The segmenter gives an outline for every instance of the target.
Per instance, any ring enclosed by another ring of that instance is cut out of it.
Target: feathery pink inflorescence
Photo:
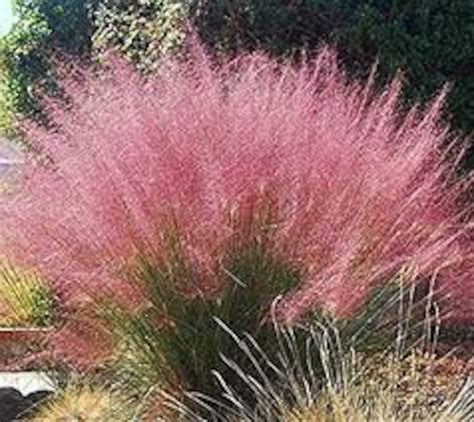
[[[454,166],[463,154],[439,118],[446,93],[442,93],[423,111],[400,112],[401,81],[396,78],[384,92],[376,94],[372,82],[362,85],[349,81],[337,65],[336,53],[324,47],[315,59],[302,65],[279,64],[261,55],[243,56],[218,67],[197,47],[189,60],[167,59],[156,76],[145,82],[124,63],[112,62],[103,76],[85,75],[85,83],[69,84],[69,94],[76,100],[72,110],[57,108],[53,112],[60,131],[55,133],[29,128],[37,147],[52,160],[48,166],[31,159],[24,169],[23,186],[1,200],[2,234],[6,251],[16,262],[35,268],[53,282],[68,301],[102,289],[133,296],[120,270],[140,255],[152,256],[160,263],[170,258],[165,236],[170,226],[179,231],[188,259],[201,273],[196,295],[216,290],[219,277],[214,276],[221,263],[223,251],[236,233],[228,215],[262,195],[271,198],[279,218],[272,225],[271,253],[292,264],[304,268],[305,280],[285,300],[282,311],[288,322],[298,319],[317,306],[346,316],[359,306],[373,287],[386,281],[402,267],[415,268],[420,280],[436,275],[437,285],[449,298],[453,318],[472,319],[474,306],[473,261],[468,211],[462,199],[471,181],[457,179]]]

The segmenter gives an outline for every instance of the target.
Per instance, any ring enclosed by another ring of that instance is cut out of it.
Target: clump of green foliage
[[[82,60],[88,58],[91,48],[92,23],[89,17],[89,11],[97,0],[17,0],[13,3],[17,20],[10,32],[0,39],[0,130],[3,134],[10,135],[16,133],[16,122],[23,118],[29,118],[46,125],[48,120],[40,99],[44,95],[60,98],[63,92],[57,81],[57,64],[69,60]]]
[[[58,65],[63,66],[71,62],[78,62],[90,65],[101,59],[108,50],[115,50],[135,63],[142,70],[147,73],[155,69],[162,54],[174,51],[181,45],[184,39],[187,14],[187,3],[177,0],[150,0],[137,2],[100,0],[16,0],[13,5],[18,19],[10,32],[0,39],[0,133],[13,138],[18,132],[18,121],[25,118],[31,119],[43,125],[49,125],[50,121],[41,100],[45,96],[65,100],[63,91],[59,83]]]
[[[146,0],[138,2],[107,0],[103,0],[97,7],[93,16],[95,28],[92,38],[94,54],[100,58],[110,50],[117,51],[136,64],[139,69],[146,73],[156,70],[160,58],[164,54],[178,50],[184,42],[185,36],[185,26],[188,13],[186,2],[178,0]]]
[[[273,300],[278,293],[286,291],[297,284],[300,276],[297,271],[263,252],[252,252],[236,255],[229,262],[223,275],[224,289],[212,295],[197,294],[189,297],[176,287],[184,282],[199,277],[181,258],[169,265],[158,266],[149,260],[143,260],[136,268],[133,277],[146,291],[149,306],[137,313],[131,313],[101,302],[98,311],[112,327],[118,342],[117,352],[113,361],[113,373],[126,382],[127,387],[142,392],[157,386],[174,391],[192,390],[201,391],[212,397],[218,395],[220,388],[211,375],[212,369],[228,373],[228,369],[221,359],[221,354],[232,356],[244,367],[250,365],[245,356],[236,353],[234,342],[215,322],[216,317],[231,325],[235,331],[241,334],[250,332],[271,350],[276,341],[272,325],[263,323]]]

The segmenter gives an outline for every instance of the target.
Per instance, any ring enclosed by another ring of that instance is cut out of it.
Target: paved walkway
[[[53,382],[46,373],[42,372],[28,371],[30,372],[0,372],[0,388],[14,388],[20,392],[24,396],[37,391],[55,391],[55,387]]]
[[[17,165],[21,164],[21,155],[7,140],[0,138],[0,177],[4,177],[13,170]]]

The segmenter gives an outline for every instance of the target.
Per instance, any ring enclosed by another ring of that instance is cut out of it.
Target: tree
[[[66,56],[82,60],[90,60],[92,30],[93,26],[90,17],[90,10],[96,5],[96,0],[16,0],[13,5],[18,18],[11,31],[4,37],[0,39],[0,111],[0,130],[7,133],[13,130],[17,119],[27,117],[47,124],[47,118],[38,98],[43,94],[61,96],[62,92],[57,82],[55,62]]]

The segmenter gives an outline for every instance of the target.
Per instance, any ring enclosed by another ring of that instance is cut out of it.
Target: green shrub
[[[149,0],[140,2],[99,0],[19,0],[14,3],[18,19],[10,32],[0,39],[0,133],[12,137],[18,134],[18,121],[24,118],[32,119],[38,123],[48,125],[50,121],[41,100],[45,96],[50,96],[56,99],[66,100],[58,80],[58,64],[63,66],[72,61],[90,64],[104,55],[109,50],[115,50],[136,63],[141,70],[148,72],[155,68],[161,55],[179,47],[183,41],[187,9],[184,2],[177,0]]]
[[[49,79],[47,71],[50,65],[42,50],[42,45],[45,44],[50,34],[50,30],[47,24],[38,13],[31,11],[24,12],[11,32],[0,40],[0,84],[0,97],[2,113],[1,127],[4,132],[8,132],[16,118],[22,117],[39,118],[41,114],[41,107],[34,93],[34,86],[41,82],[43,84]]]
[[[187,8],[185,2],[177,0],[148,0],[137,2],[131,2],[127,0],[102,0],[94,12],[94,21],[95,29],[92,39],[94,54],[100,58],[110,50],[117,51],[136,64],[138,68],[146,73],[155,70],[161,56],[166,53],[176,51],[183,43],[185,36],[185,23],[187,16]]]
[[[92,23],[89,17],[89,10],[97,0],[17,0],[14,4],[18,19],[9,33],[0,39],[0,129],[4,135],[15,131],[16,121],[22,118],[29,118],[46,125],[48,118],[39,99],[46,94],[57,98],[61,97],[63,93],[57,81],[56,63],[66,61],[65,57],[77,60],[86,59],[90,56],[91,45]]]

